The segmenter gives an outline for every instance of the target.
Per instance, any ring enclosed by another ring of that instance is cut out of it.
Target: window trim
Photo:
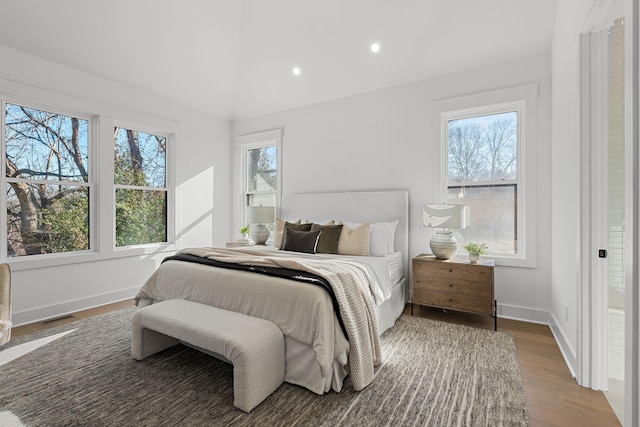
[[[487,115],[511,111],[518,111],[518,168],[516,180],[496,181],[500,184],[509,183],[516,183],[518,196],[517,205],[518,212],[517,223],[518,249],[523,251],[516,255],[491,255],[496,261],[496,265],[532,268],[536,268],[536,216],[535,212],[536,180],[535,156],[537,116],[536,109],[536,102],[538,94],[538,83],[495,91],[435,101],[439,107],[441,156],[441,200],[447,200],[448,186],[464,185],[465,182],[448,183],[448,120]],[[482,184],[489,184],[495,181],[483,181]],[[478,185],[480,182],[470,182],[469,185]]]
[[[276,187],[275,208],[276,216],[278,216],[281,208],[282,190],[281,186],[282,182],[282,129],[268,131],[243,135],[236,137],[236,142],[239,143],[241,151],[240,158],[241,164],[239,170],[242,175],[240,179],[241,191],[242,199],[240,200],[238,221],[239,220],[241,225],[246,223],[246,210],[247,184],[247,160],[248,150],[276,145],[276,162],[277,166],[276,177]]]
[[[118,110],[118,115],[113,108],[63,95],[43,89],[29,87],[16,83],[13,93],[0,90],[0,106],[3,116],[0,120],[0,155],[6,156],[4,144],[5,139],[4,116],[5,102],[89,120],[89,139],[88,153],[90,192],[90,249],[82,251],[23,256],[19,257],[8,257],[6,249],[0,252],[0,262],[10,262],[13,270],[17,271],[66,265],[177,251],[176,227],[180,217],[179,205],[176,201],[176,188],[175,181],[178,152],[175,148],[179,144],[180,132],[179,124],[162,118],[128,110]],[[141,131],[167,136],[166,185],[168,189],[167,202],[167,242],[115,248],[115,192],[113,176],[113,128],[116,123],[121,126],[130,126]],[[6,243],[6,212],[0,212],[0,240]],[[0,171],[4,181],[5,169],[4,163]],[[16,95],[16,93],[29,93],[31,97]]]
[[[8,239],[7,228],[7,214],[6,209],[0,210],[0,241],[2,242],[0,250],[0,259],[13,262],[18,260],[53,258],[90,254],[97,252],[98,243],[95,228],[90,225],[96,221],[95,195],[96,187],[96,166],[93,159],[96,144],[97,132],[95,124],[95,115],[43,102],[34,101],[29,99],[7,95],[0,93],[0,141],[0,155],[3,159],[7,156],[5,123],[6,117],[6,105],[9,104],[85,120],[87,121],[87,158],[88,182],[78,181],[50,181],[38,179],[7,179],[6,174],[6,163],[3,161],[0,167],[0,179],[6,192],[6,185],[10,182],[20,182],[36,184],[44,183],[48,185],[57,185],[57,183],[64,183],[81,187],[87,187],[89,191],[89,248],[84,250],[36,255],[9,257],[6,243]],[[4,197],[6,202],[6,194]]]
[[[174,175],[174,161],[175,133],[170,131],[119,120],[112,120],[111,130],[116,127],[133,130],[153,135],[161,136],[166,138],[165,177],[165,187],[142,187],[136,186],[115,184],[113,161],[112,163],[110,184],[112,185],[112,201],[111,205],[113,213],[112,224],[112,230],[113,230],[111,243],[113,252],[120,252],[134,250],[144,250],[145,248],[172,247],[176,243],[175,229],[176,215]],[[166,242],[160,242],[122,246],[120,247],[116,246],[116,219],[115,210],[116,190],[120,188],[166,191],[167,195],[167,219]],[[111,142],[111,159],[113,159],[114,141],[112,135]]]

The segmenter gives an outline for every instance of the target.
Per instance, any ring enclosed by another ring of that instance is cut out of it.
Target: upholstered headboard
[[[405,275],[408,279],[409,265],[408,252],[409,248],[408,229],[409,222],[408,215],[409,210],[408,191],[401,190],[395,191],[377,191],[326,193],[304,193],[287,195],[283,197],[282,207],[279,216],[284,219],[299,219],[320,222],[331,220],[350,222],[388,222],[398,220],[399,222],[396,232],[394,245],[396,250],[402,253]]]

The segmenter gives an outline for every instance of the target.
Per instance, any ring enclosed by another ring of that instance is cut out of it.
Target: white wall
[[[230,179],[231,151],[229,122],[178,105],[170,100],[150,93],[92,76],[0,46],[0,93],[23,97],[57,106],[63,106],[131,122],[155,121],[173,124],[177,130],[177,140],[175,170],[176,198],[176,246],[219,245],[230,239],[231,203]],[[169,252],[142,254],[94,254],[88,262],[55,265],[35,268],[33,264],[9,259],[13,272],[13,319],[16,325],[132,297],[146,279]]]
[[[536,268],[496,267],[496,292],[501,315],[546,322],[550,303],[550,273],[551,269],[550,222],[551,186],[549,167],[551,160],[550,127],[551,73],[549,55],[540,55],[430,80],[426,80],[236,122],[233,131],[235,136],[279,128],[283,128],[282,157],[282,190],[284,195],[292,193],[387,189],[408,189],[410,199],[410,256],[427,251],[429,236],[420,235],[422,205],[440,199],[440,178],[441,156],[439,100],[539,82],[537,137],[530,147],[537,154],[537,193],[535,197],[537,228]],[[234,192],[240,194],[239,149],[234,147]],[[240,227],[234,216],[234,229]]]
[[[552,127],[552,162],[551,167],[552,181],[557,184],[552,187],[552,249],[554,257],[551,272],[551,298],[552,328],[572,371],[575,367],[577,343],[577,319],[578,289],[580,281],[580,200],[579,91],[579,32],[574,24],[579,1],[559,1],[557,12],[552,51],[552,108],[554,116]],[[565,317],[565,304],[568,308],[569,317]]]

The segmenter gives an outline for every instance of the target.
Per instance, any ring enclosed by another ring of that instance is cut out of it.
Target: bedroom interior
[[[113,145],[96,143],[89,156],[96,204],[92,209],[91,250],[70,254],[9,257],[6,248],[1,254],[12,269],[12,337],[0,350],[23,344],[26,333],[66,323],[54,320],[75,312],[70,321],[113,309],[128,308],[143,285],[160,267],[164,258],[183,248],[211,247],[224,248],[239,237],[238,230],[246,224],[245,151],[268,139],[277,147],[278,179],[275,216],[287,220],[353,222],[400,220],[404,227],[396,241],[402,258],[405,302],[411,300],[411,259],[429,250],[432,229],[423,224],[423,206],[448,200],[442,139],[444,118],[485,105],[505,105],[520,99],[524,108],[522,172],[526,177],[518,206],[518,257],[495,257],[495,297],[498,334],[512,334],[531,425],[616,425],[616,414],[623,426],[639,424],[638,365],[638,256],[637,112],[632,101],[637,97],[638,5],[632,0],[492,1],[492,7],[481,7],[473,1],[412,2],[401,7],[380,2],[332,0],[318,4],[285,1],[231,0],[171,2],[113,2],[88,6],[79,0],[72,0],[62,6],[43,1],[6,5],[0,19],[0,99],[5,103],[52,110],[89,120],[95,141],[113,141],[113,126],[139,126],[141,131],[169,136],[167,171],[167,244],[119,247],[114,244]],[[623,142],[625,212],[624,252],[614,254],[625,267],[616,277],[625,279],[624,338],[615,373],[625,379],[615,415],[601,392],[609,387],[611,349],[606,286],[599,286],[602,266],[597,249],[609,247],[600,230],[588,225],[612,218],[592,207],[602,206],[603,193],[591,184],[602,181],[603,167],[595,161],[604,148],[598,142],[597,111],[602,52],[602,40],[589,47],[584,36],[600,37],[622,15],[624,19],[625,118]],[[351,196],[339,212],[321,211],[329,194],[398,191],[407,193],[406,214],[386,216],[388,204],[380,203],[363,215],[347,204],[359,202]],[[491,317],[461,312],[446,313],[418,305],[415,316],[469,325],[483,331],[495,328]],[[410,306],[392,307],[392,313],[410,314]],[[291,392],[288,384],[274,395]]]

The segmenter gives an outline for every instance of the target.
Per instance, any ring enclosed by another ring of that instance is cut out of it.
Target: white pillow
[[[383,257],[387,255],[387,244],[388,236],[386,232],[381,230],[375,230],[370,228],[369,243],[369,252],[370,256],[379,257]]]
[[[347,255],[369,256],[370,224],[369,222],[362,224],[360,224],[356,227],[351,227],[341,222],[343,226],[338,244],[338,254]]]
[[[399,221],[400,220],[384,223],[379,223],[382,224],[387,224],[390,230],[389,229],[388,240],[387,253],[389,254],[394,253],[396,252],[395,247],[395,235]]]
[[[398,220],[390,222],[380,222],[370,223],[370,235],[369,248],[371,256],[385,256],[395,252],[394,242],[396,229],[399,222]],[[358,223],[342,222],[351,228],[355,228],[361,224]]]

